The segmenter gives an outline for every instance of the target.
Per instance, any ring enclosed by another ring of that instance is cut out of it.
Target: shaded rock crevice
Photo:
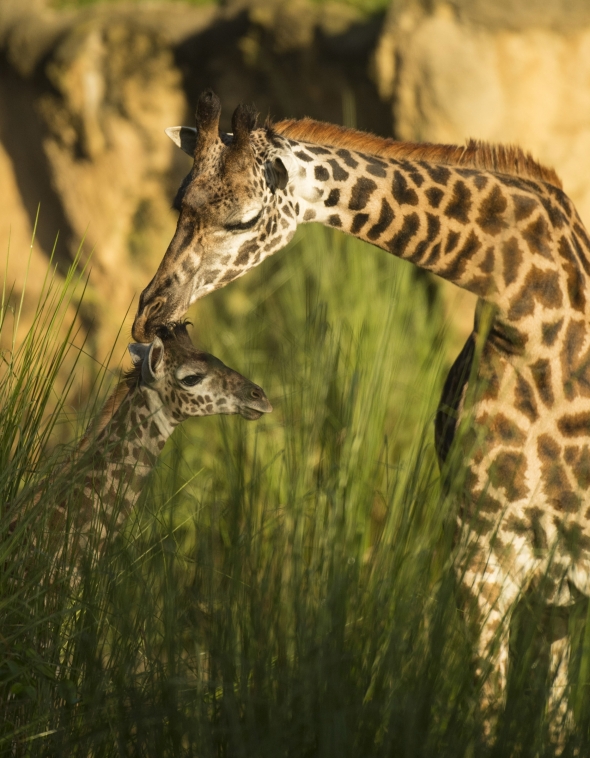
[[[0,103],[8,105],[0,109],[0,140],[9,158],[19,191],[19,197],[28,218],[31,233],[36,224],[36,240],[48,257],[54,249],[54,260],[64,274],[72,262],[70,251],[77,244],[60,196],[52,182],[52,169],[43,145],[46,134],[46,127],[36,107],[40,94],[48,90],[48,83],[37,81],[43,78],[42,69],[40,74],[23,80],[6,61],[0,60]],[[56,243],[57,230],[61,234]]]

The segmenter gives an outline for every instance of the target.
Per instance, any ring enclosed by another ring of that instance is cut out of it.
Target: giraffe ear
[[[283,162],[280,158],[276,158],[272,161],[268,161],[265,165],[265,173],[268,185],[274,193],[277,188],[282,190],[285,189],[288,183],[289,179],[288,171]]]
[[[142,343],[132,343],[128,345],[128,350],[130,354],[132,361],[135,366],[139,365],[143,362],[149,351],[150,346]]]
[[[165,130],[166,135],[181,149],[193,158],[196,145],[198,133],[197,129],[191,127],[181,126],[174,127],[170,127]]]
[[[163,372],[164,345],[161,339],[156,336],[151,344],[148,356],[148,360],[143,363],[142,371],[144,378],[148,379],[147,373],[151,379],[156,379],[160,378]]]

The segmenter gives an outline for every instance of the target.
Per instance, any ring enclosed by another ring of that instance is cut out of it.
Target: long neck
[[[482,169],[448,165],[434,161],[375,156],[349,149],[290,140],[299,168],[295,189],[300,222],[317,221],[352,234],[472,292],[497,306],[500,318],[527,335],[539,329],[541,321],[560,318],[560,309],[571,307],[588,315],[579,261],[590,274],[590,243],[571,202],[560,189],[546,182]]]
[[[79,453],[74,456],[71,465],[84,471],[84,479],[76,489],[79,493],[73,501],[77,510],[70,518],[81,547],[90,542],[95,552],[100,554],[108,537],[118,533],[133,509],[149,474],[166,441],[178,423],[168,414],[156,392],[145,387],[131,386],[121,400],[116,396],[122,392],[120,385],[105,404],[105,408],[114,410],[105,423],[102,418],[99,433],[89,433],[81,444]],[[57,505],[52,519],[52,530],[59,536],[60,527],[64,527],[66,517],[62,507]]]

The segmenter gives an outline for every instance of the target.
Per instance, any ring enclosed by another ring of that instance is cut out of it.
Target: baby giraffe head
[[[159,328],[151,344],[130,344],[129,350],[137,370],[141,372],[141,386],[156,392],[163,407],[174,421],[180,422],[191,416],[203,416],[219,414],[239,414],[250,420],[258,419],[261,415],[272,411],[272,407],[261,387],[253,383],[211,355],[197,350],[193,345],[188,335],[185,322]]]

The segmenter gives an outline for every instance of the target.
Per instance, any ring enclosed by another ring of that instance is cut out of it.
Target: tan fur
[[[341,147],[378,156],[429,162],[454,166],[471,167],[543,181],[562,189],[562,183],[555,171],[540,164],[518,146],[492,144],[472,139],[464,146],[425,143],[403,142],[340,126],[305,118],[300,120],[286,120],[273,124],[271,128],[280,135],[289,138],[327,146]]]

